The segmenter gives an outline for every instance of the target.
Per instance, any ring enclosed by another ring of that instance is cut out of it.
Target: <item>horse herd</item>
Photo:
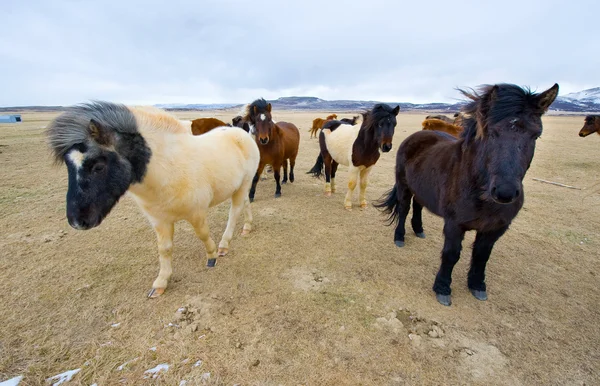
[[[56,162],[66,164],[69,178],[66,199],[67,220],[72,227],[83,230],[98,226],[125,193],[129,192],[156,231],[160,266],[159,273],[148,296],[154,298],[164,293],[171,275],[174,223],[181,220],[189,221],[205,247],[209,263],[217,257],[226,255],[239,217],[243,212],[242,236],[253,230],[251,205],[264,165],[271,164],[276,184],[275,197],[281,196],[280,171],[283,166],[283,183],[294,181],[294,169],[301,133],[293,123],[272,121],[272,105],[260,98],[246,106],[244,115],[235,117],[230,126],[214,118],[183,122],[163,110],[147,107],[133,107],[107,102],[94,102],[73,106],[52,121],[47,128],[47,134]],[[444,305],[451,305],[452,269],[459,259],[464,235],[469,229],[477,232],[467,281],[468,287],[475,298],[486,301],[485,268],[495,242],[504,234],[524,203],[523,180],[533,158],[536,140],[542,133],[542,117],[558,94],[558,84],[538,94],[510,83],[483,87],[478,91],[461,91],[470,101],[453,120],[444,116],[429,116],[423,123],[423,130],[406,137],[397,150],[395,173],[390,176],[391,189],[373,205],[389,216],[390,224],[395,224],[394,241],[399,248],[412,241],[406,238],[405,221],[412,204],[411,227],[417,238],[425,238],[421,215],[423,207],[444,219],[444,241],[440,266],[433,287],[437,300]],[[380,103],[362,114],[362,124],[356,125],[358,116],[343,122],[334,115],[312,122],[311,137],[318,132],[320,151],[310,174],[316,177],[325,176],[325,196],[336,192],[335,175],[339,164],[347,166],[349,176],[344,207],[351,211],[353,191],[359,185],[359,204],[362,209],[368,205],[365,194],[369,174],[383,152],[390,151],[400,108]],[[218,247],[211,237],[206,219],[208,209],[231,199],[228,221]],[[600,116],[587,116],[581,136],[600,131]]]

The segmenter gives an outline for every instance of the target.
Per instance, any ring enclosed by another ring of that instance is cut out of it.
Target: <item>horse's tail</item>
[[[324,162],[322,154],[318,154],[320,155],[318,156],[315,164],[311,170],[306,173],[311,175],[312,173],[313,177],[319,178],[323,175],[323,170]]]
[[[399,209],[398,188],[396,183],[392,189],[387,192],[378,200],[373,204],[375,208],[379,209],[383,213],[388,215],[388,226],[397,223],[399,219]]]

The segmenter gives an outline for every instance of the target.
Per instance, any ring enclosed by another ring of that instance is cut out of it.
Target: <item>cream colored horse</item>
[[[248,195],[260,158],[258,147],[252,137],[238,128],[217,128],[201,136],[193,136],[188,125],[162,110],[124,106],[105,102],[98,102],[74,107],[54,120],[48,127],[48,135],[57,160],[66,162],[70,174],[67,198],[67,216],[70,224],[77,229],[88,229],[98,226],[123,194],[128,192],[151,223],[157,235],[160,269],[148,297],[158,297],[165,291],[172,273],[172,258],[174,225],[177,221],[185,220],[192,224],[197,235],[203,242],[209,259],[227,254],[237,220],[243,210],[245,219],[242,234],[247,234],[252,228],[252,215]],[[227,225],[218,248],[210,235],[206,220],[208,209],[231,198],[231,204]]]

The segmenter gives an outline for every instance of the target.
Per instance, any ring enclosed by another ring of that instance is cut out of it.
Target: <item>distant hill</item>
[[[326,100],[309,96],[294,96],[290,97],[283,97],[270,101],[275,109],[282,110],[313,110],[336,111],[359,111],[371,108],[378,101],[336,100]],[[550,110],[562,112],[600,112],[600,87],[598,87],[558,97],[551,106]],[[400,105],[402,111],[415,111],[453,113],[459,111],[464,102],[451,104],[445,103],[433,103],[417,104],[401,102],[385,102],[391,105]],[[176,103],[174,104],[158,104],[154,106],[170,110],[205,110],[243,108],[243,104],[229,104],[225,103],[215,104],[186,104]],[[0,111],[55,111],[64,110],[63,106],[23,106],[19,107],[0,107]]]

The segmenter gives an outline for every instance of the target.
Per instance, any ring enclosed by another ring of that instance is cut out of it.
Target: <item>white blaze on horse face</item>
[[[265,114],[261,114],[260,117],[261,120],[264,121],[266,120],[266,115]]]
[[[82,166],[83,162],[85,158],[84,154],[79,151],[74,149],[70,152],[69,152],[67,156],[68,158],[76,168],[78,171]]]

